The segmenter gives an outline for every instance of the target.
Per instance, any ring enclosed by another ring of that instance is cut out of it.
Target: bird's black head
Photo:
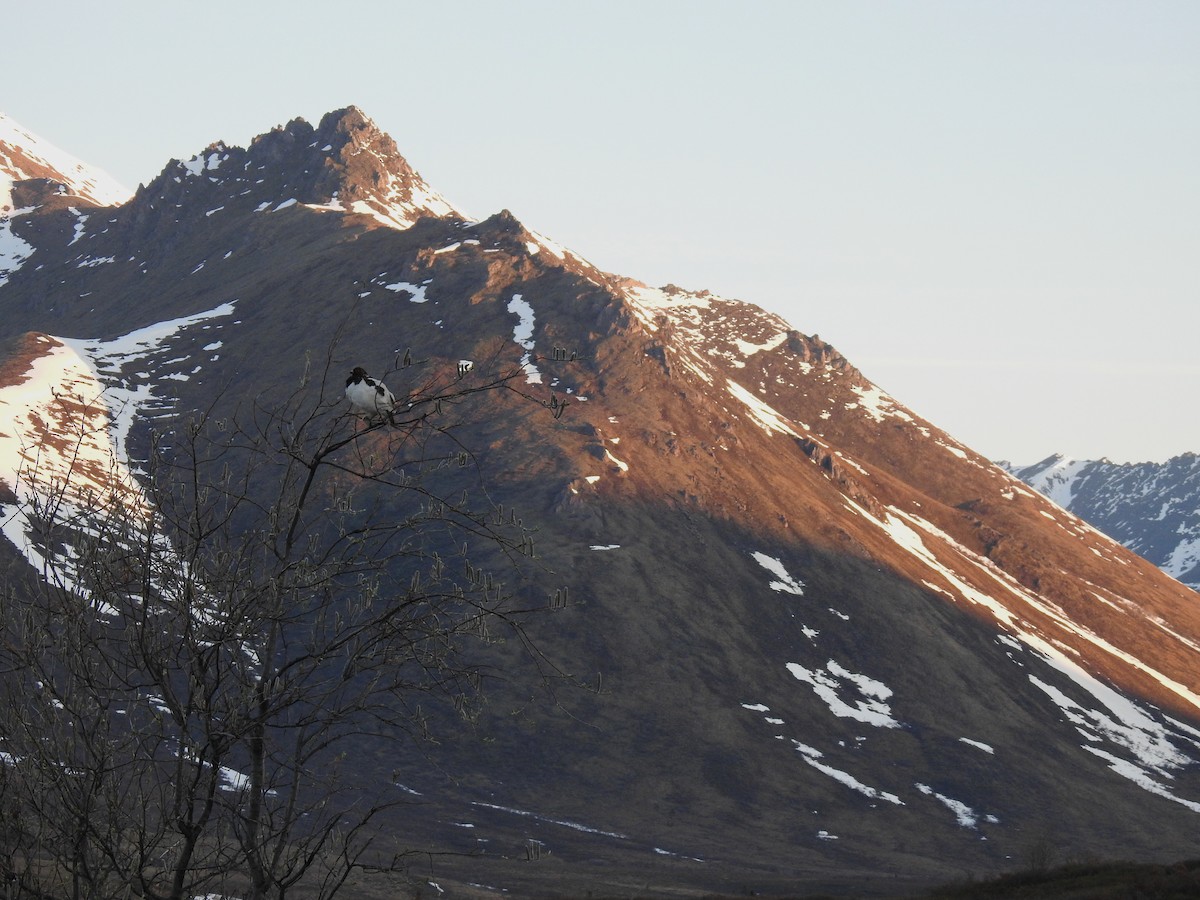
[[[359,382],[368,377],[366,371],[361,367],[355,367],[352,371],[350,376],[347,380],[347,385]]]

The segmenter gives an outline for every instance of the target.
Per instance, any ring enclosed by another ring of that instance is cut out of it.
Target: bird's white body
[[[354,413],[372,421],[377,421],[391,416],[395,406],[395,396],[382,382],[367,375],[361,367],[356,367],[346,382],[345,395]]]

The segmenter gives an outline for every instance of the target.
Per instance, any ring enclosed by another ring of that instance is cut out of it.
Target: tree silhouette
[[[253,398],[225,416],[226,396],[171,431],[151,437],[143,476],[133,480],[114,455],[107,478],[75,479],[78,456],[64,475],[26,467],[23,515],[33,533],[31,558],[42,562],[38,578],[10,578],[0,595],[0,852],[2,875],[22,896],[187,898],[226,891],[253,898],[278,897],[301,885],[306,896],[334,896],[364,857],[378,813],[397,801],[395,794],[350,790],[347,753],[363,736],[422,736],[431,725],[425,704],[438,697],[469,718],[480,698],[490,643],[516,638],[536,657],[525,638],[519,588],[505,587],[532,555],[532,537],[491,503],[474,456],[461,435],[521,393],[500,365],[416,363],[399,370],[407,385],[391,421],[367,423],[348,414],[330,351],[315,376],[309,369],[291,393]]]

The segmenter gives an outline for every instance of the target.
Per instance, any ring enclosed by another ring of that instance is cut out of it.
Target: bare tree
[[[480,696],[489,644],[502,638],[526,643],[521,619],[535,607],[505,585],[533,554],[532,536],[490,502],[461,431],[517,397],[515,374],[497,366],[419,365],[400,370],[409,386],[389,421],[366,422],[347,414],[331,355],[290,394],[276,398],[262,396],[226,416],[221,401],[151,443],[144,476],[133,483],[113,466],[107,490],[84,493],[67,477],[48,479],[31,470],[24,515],[37,531],[38,579],[11,580],[0,594],[0,833],[7,861],[0,873],[21,896],[186,898],[230,890],[251,898],[282,897],[299,885],[307,896],[334,896],[370,847],[372,821],[392,800],[349,789],[345,753],[363,736],[421,735],[429,726],[428,698],[438,697],[469,717]]]

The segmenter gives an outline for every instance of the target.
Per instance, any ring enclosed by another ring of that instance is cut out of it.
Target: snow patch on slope
[[[831,765],[819,761],[824,755],[820,751],[801,742],[793,739],[792,743],[808,765],[825,774],[849,788],[871,799],[880,799],[898,806],[905,806],[903,802],[896,794],[878,789],[865,784],[845,771],[837,769]]]
[[[179,163],[189,177],[199,177],[205,173],[217,170],[223,162],[229,158],[229,153],[214,149],[205,154],[198,154],[187,161]]]
[[[885,684],[864,675],[853,673],[833,660],[829,660],[825,667],[809,669],[797,663],[787,663],[786,668],[796,679],[808,684],[834,715],[840,718],[848,718],[881,728],[899,728],[902,724],[892,716],[890,707],[886,702],[893,693]],[[851,689],[860,696],[848,700],[842,695]]]
[[[735,338],[734,342],[740,352],[745,356],[751,356],[760,352],[773,350],[779,347],[787,340],[788,336],[786,331],[782,331],[769,339],[764,343],[756,344],[743,340],[739,338]]]
[[[507,307],[509,312],[517,315],[518,321],[513,330],[513,340],[526,351],[521,358],[521,364],[526,374],[528,383],[542,383],[542,375],[532,361],[532,355],[535,345],[533,340],[535,316],[533,309],[529,303],[523,299],[522,294],[514,294]]]
[[[403,281],[399,281],[382,285],[385,289],[394,292],[406,292],[410,294],[410,302],[421,304],[426,303],[428,300],[426,293],[429,286],[432,282],[432,278],[419,285]]]
[[[860,409],[876,422],[882,423],[888,418],[894,418],[911,424],[916,420],[904,410],[891,396],[881,389],[875,386],[866,386],[854,385],[851,389],[859,398],[857,402],[847,404],[847,409]],[[928,437],[928,430],[922,429],[923,433]]]
[[[980,815],[973,810],[970,806],[936,791],[930,786],[916,782],[915,787],[922,793],[933,797],[949,809],[954,815],[959,825],[966,828],[976,828]],[[999,821],[995,816],[989,815],[985,819],[993,824]]]
[[[802,436],[791,425],[789,420],[764,401],[757,397],[745,388],[732,380],[726,380],[726,386],[729,393],[743,404],[749,413],[752,420],[767,433],[780,433],[798,438]],[[796,423],[806,430],[807,426],[802,423]]]
[[[1074,498],[1079,477],[1089,466],[1093,465],[1092,461],[1075,460],[1061,455],[1057,455],[1034,465],[1019,470],[1018,475],[1035,489],[1064,509],[1069,508]]]
[[[792,577],[779,559],[772,557],[760,552],[756,551],[750,554],[764,569],[776,576],[777,580],[770,583],[769,586],[772,590],[789,593],[799,596],[803,596],[803,583]]]
[[[6,283],[10,275],[17,271],[34,252],[34,247],[12,232],[11,216],[0,210],[0,287]],[[0,208],[5,208],[7,204],[11,204],[11,193],[6,196],[4,180],[0,174]]]

